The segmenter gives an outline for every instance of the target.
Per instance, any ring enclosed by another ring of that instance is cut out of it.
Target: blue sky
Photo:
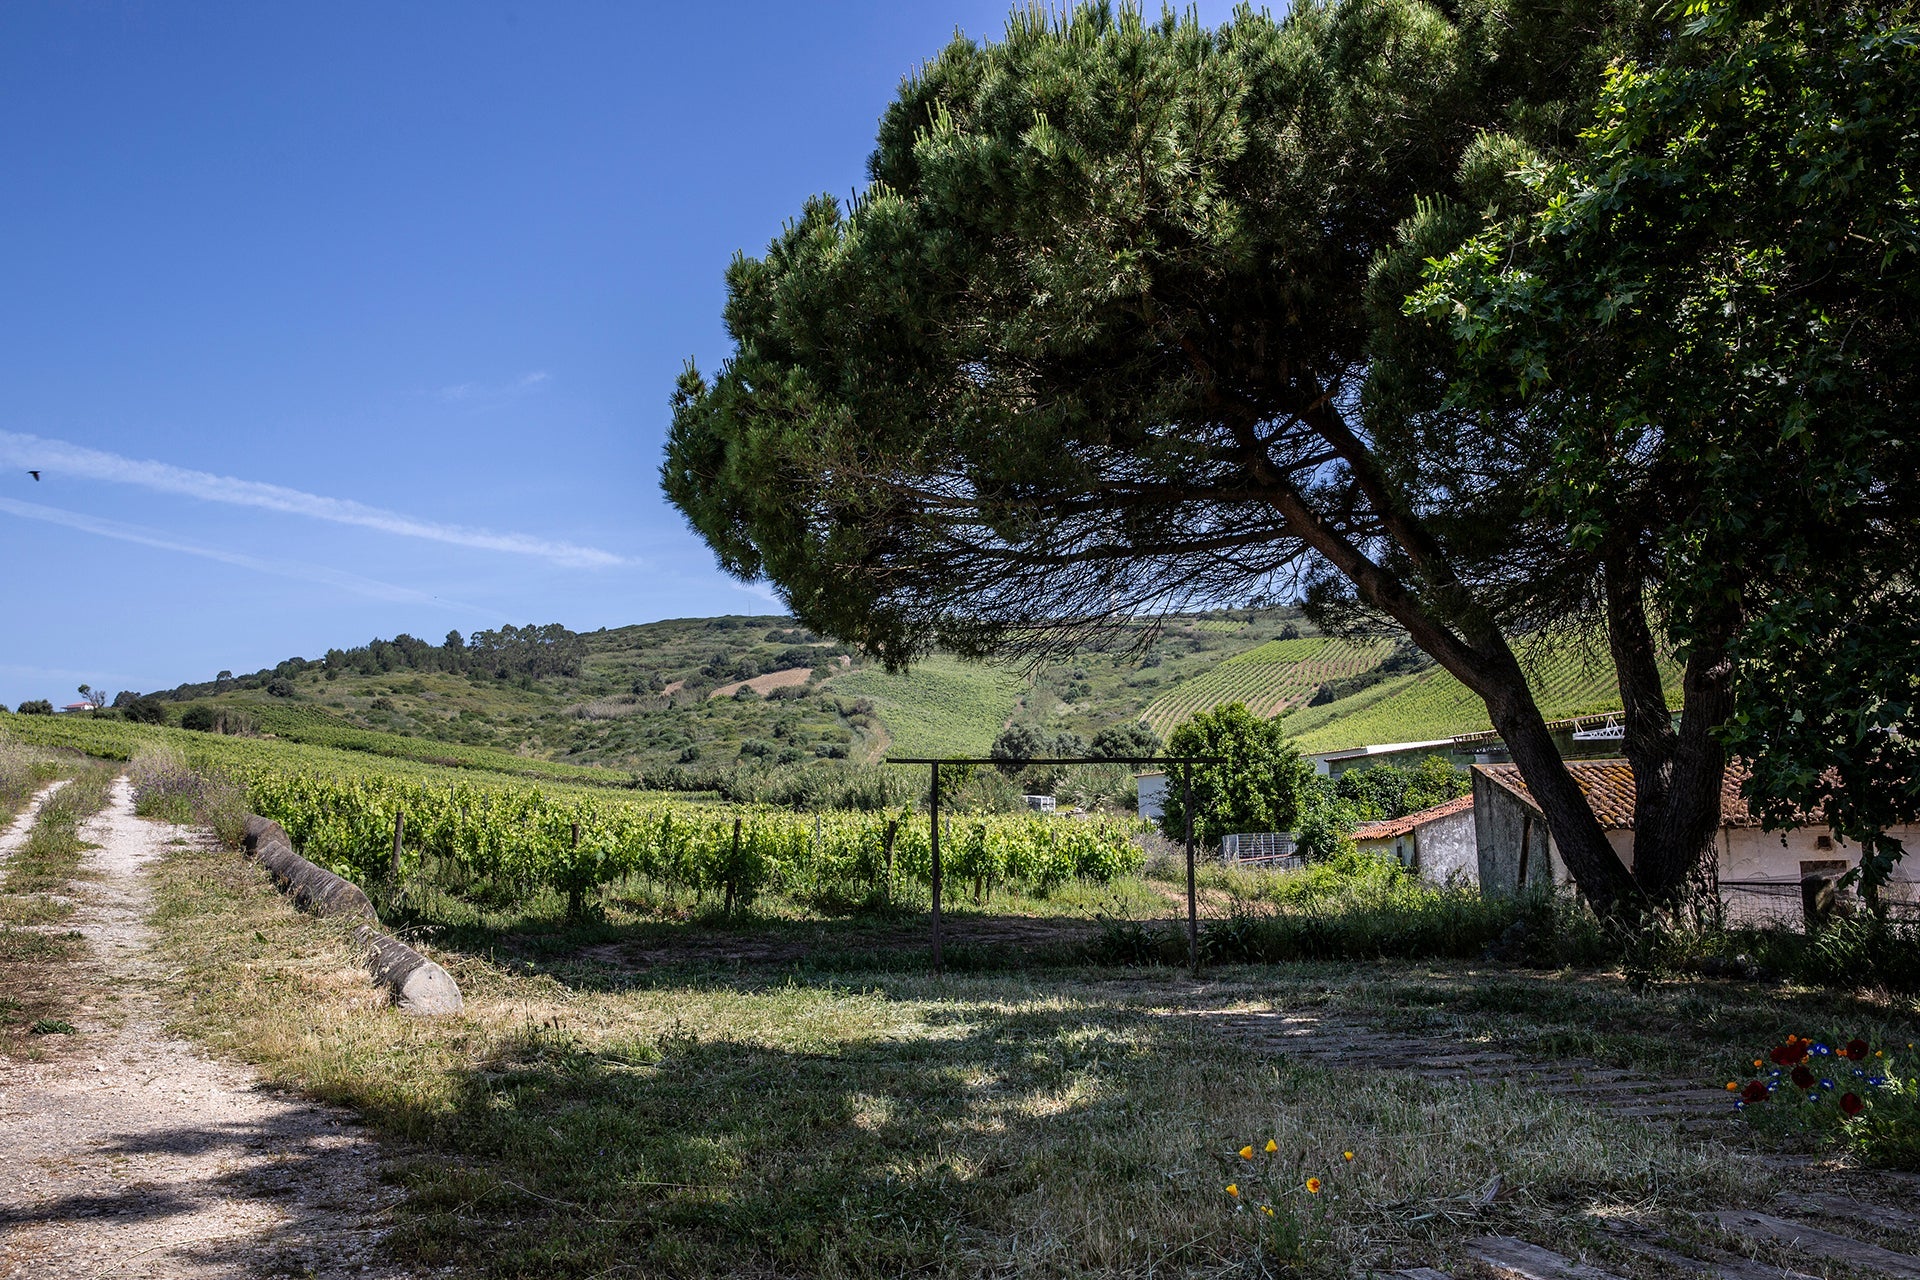
[[[859,186],[876,123],[902,77],[952,35],[997,36],[1007,0],[885,3],[791,4],[16,4],[0,8],[0,636],[0,701],[70,700],[75,684],[146,690],[391,635],[555,620],[580,630],[677,616],[772,611],[770,597],[724,576],[658,493],[656,475],[673,379],[688,356],[711,368],[725,355],[722,271],[734,251],[758,252],[809,194]],[[1231,5],[1211,0],[1202,20],[1224,21]]]

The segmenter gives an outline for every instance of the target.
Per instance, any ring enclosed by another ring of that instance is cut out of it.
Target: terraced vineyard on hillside
[[[1272,641],[1227,659],[1160,695],[1148,706],[1142,716],[1163,739],[1182,722],[1196,714],[1227,703],[1241,702],[1258,715],[1269,719],[1305,705],[1324,682],[1365,672],[1386,658],[1394,646],[1387,640],[1354,640],[1317,636]]]
[[[1484,703],[1447,672],[1432,669],[1383,683],[1354,696],[1287,715],[1282,724],[1301,752],[1310,753],[1341,750],[1362,745],[1430,740],[1491,730]],[[1533,657],[1530,681],[1543,714],[1551,721],[1619,709],[1621,701],[1611,664],[1574,649],[1566,648]],[[1680,706],[1680,670],[1676,663],[1661,663],[1668,705]]]

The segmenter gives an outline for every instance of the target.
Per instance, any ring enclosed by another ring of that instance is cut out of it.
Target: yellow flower
[[[1240,1149],[1238,1153],[1243,1159],[1251,1159],[1254,1153],[1253,1147],[1249,1145]]]
[[[1347,1161],[1352,1161],[1355,1157],[1352,1151],[1348,1150],[1343,1152],[1343,1158]]]
[[[1277,1152],[1277,1142],[1270,1138],[1265,1145],[1264,1150],[1270,1154]]]
[[[1271,1217],[1275,1215],[1275,1212],[1271,1206],[1265,1205],[1260,1206],[1262,1212]]]
[[[1226,1188],[1226,1194],[1237,1198],[1240,1194],[1237,1184],[1229,1184]]]
[[[1311,1194],[1319,1194],[1322,1188],[1322,1181],[1317,1177],[1309,1177],[1305,1183],[1306,1190]]]

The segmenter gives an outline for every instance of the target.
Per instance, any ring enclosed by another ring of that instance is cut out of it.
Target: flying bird
[[[29,470],[29,473],[37,483],[41,478],[41,474],[39,470]]]

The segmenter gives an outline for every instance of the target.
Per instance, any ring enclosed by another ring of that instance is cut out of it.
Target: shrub
[[[44,699],[22,701],[18,706],[17,713],[23,715],[51,715],[55,713],[51,701]]]
[[[212,732],[216,725],[216,716],[213,708],[204,704],[196,704],[187,708],[181,715],[180,724],[182,728],[202,732]]]
[[[149,696],[136,696],[123,705],[122,710],[128,720],[137,723],[159,725],[166,723],[167,715],[165,705],[156,698]]]

